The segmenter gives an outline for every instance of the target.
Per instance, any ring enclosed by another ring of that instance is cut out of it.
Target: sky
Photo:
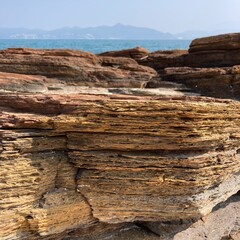
[[[146,27],[165,32],[178,33],[190,30],[214,30],[223,28],[236,27],[240,26],[240,0],[0,0],[0,28],[4,27],[9,28],[22,27],[32,29],[38,28],[48,30],[64,27],[92,27],[102,25],[113,25],[117,23],[128,25]]]

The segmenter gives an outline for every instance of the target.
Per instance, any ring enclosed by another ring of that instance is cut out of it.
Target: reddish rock
[[[66,82],[67,84],[84,86],[107,87],[141,87],[143,86],[154,77],[158,74],[152,69],[147,67],[141,66],[133,60],[124,58],[112,60],[101,57],[98,57],[93,54],[75,50],[44,50],[22,49],[9,49],[0,51],[0,71],[4,72],[25,74],[46,76],[50,78],[57,78]]]
[[[169,67],[180,67],[185,65],[185,57],[188,53],[188,51],[186,50],[167,50],[165,51],[158,51],[150,53],[148,55],[146,58],[138,60],[139,64],[144,64],[142,65],[148,66],[154,69],[159,72],[161,72],[164,68]]]
[[[185,86],[189,88],[193,91],[200,93],[202,95],[221,98],[225,98],[240,99],[240,66],[233,66],[235,67],[219,68],[192,68],[188,67],[172,68],[165,68],[163,79],[167,81],[184,84]]]
[[[186,66],[195,67],[224,67],[236,65],[240,65],[240,33],[233,34],[227,34],[209,37],[193,40],[190,46],[189,53],[185,58],[185,62]]]
[[[137,61],[146,58],[150,52],[148,50],[141,47],[137,47],[135,48],[122,50],[116,51],[112,51],[106,52],[99,54],[99,56],[103,56],[118,57],[125,57],[135,59]]]
[[[231,34],[225,34],[214,36],[207,37],[203,38],[200,38],[193,40],[190,46],[189,52],[191,53],[203,51],[222,50],[233,50],[240,49],[240,33],[233,33]]]

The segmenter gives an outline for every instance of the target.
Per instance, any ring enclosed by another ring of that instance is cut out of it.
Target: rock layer
[[[5,72],[45,76],[51,78],[57,78],[73,85],[103,87],[143,87],[150,79],[157,76],[155,70],[138,64],[135,60],[126,58],[114,59],[107,57],[98,57],[93,54],[75,50],[43,50],[23,49],[9,49],[0,51],[0,71]]]
[[[152,53],[140,48],[102,54],[98,56],[80,51],[58,50],[8,49],[0,52],[0,156],[0,238],[4,240],[17,239],[57,239],[61,240],[74,239],[92,240],[115,239],[181,239],[203,237],[211,239],[239,239],[239,199],[227,205],[221,203],[240,190],[240,127],[240,102],[223,98],[239,99],[239,62],[236,54],[239,50],[239,34],[194,40],[189,51],[159,51]],[[223,224],[218,234],[211,234]],[[215,98],[199,96],[199,94]],[[172,234],[167,234],[170,228]]]
[[[239,123],[240,115],[238,102],[197,97],[166,98],[142,97],[130,97],[118,95],[101,96],[93,95],[54,95],[18,94],[0,94],[1,116],[1,178],[2,188],[1,207],[8,221],[14,222],[11,232],[15,239],[33,235],[46,236],[74,228],[85,228],[100,221],[112,224],[137,221],[151,221],[198,218],[209,213],[214,206],[239,190],[240,180],[238,173],[240,169],[238,152],[239,146]]]

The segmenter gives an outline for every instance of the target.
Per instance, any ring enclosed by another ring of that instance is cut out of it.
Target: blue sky
[[[240,0],[118,0],[26,0],[0,0],[0,27],[21,27],[32,28],[53,29],[67,26],[71,27],[75,26],[84,27],[104,25],[112,25],[119,23],[136,26],[140,26],[152,28],[162,31],[176,33],[191,30],[214,30],[217,28],[228,28],[232,26],[240,27]]]

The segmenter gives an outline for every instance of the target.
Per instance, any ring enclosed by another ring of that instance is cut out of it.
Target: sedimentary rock
[[[0,239],[42,240],[53,239],[61,240],[78,239],[89,240],[102,239],[158,239],[171,237],[177,240],[191,238],[204,237],[203,232],[210,240],[214,239],[211,231],[221,227],[220,219],[226,219],[217,237],[239,239],[239,202],[232,202],[224,208],[219,208],[219,204],[240,190],[240,110],[240,102],[223,98],[239,99],[239,67],[236,52],[239,51],[238,34],[228,36],[220,36],[208,39],[200,39],[193,42],[189,54],[185,51],[160,51],[152,53],[139,48],[118,52],[108,53],[98,56],[80,51],[15,49],[0,51],[0,124]],[[226,41],[232,39],[231,43],[225,45]],[[216,98],[199,96],[200,94]],[[231,216],[237,217],[231,222]],[[168,235],[168,228],[173,232]],[[213,57],[214,52],[219,53]]]
[[[46,76],[50,78],[57,78],[71,85],[105,87],[143,87],[152,78],[157,76],[157,73],[151,68],[139,65],[136,61],[127,58],[113,59],[105,57],[98,57],[93,54],[75,50],[45,50],[23,49],[9,49],[0,51],[0,71],[5,72]]]
[[[240,49],[240,34],[238,33],[233,33],[231,34],[224,34],[216,36],[212,36],[203,38],[199,38],[192,41],[189,51],[190,53],[203,51],[220,50],[233,50]]]
[[[186,65],[185,62],[185,57],[188,53],[188,51],[186,50],[166,50],[164,51],[157,51],[149,53],[147,57],[143,59],[138,60],[139,64],[140,64],[151,67],[152,68],[156,70],[160,73],[164,68],[171,67],[181,67]]]
[[[240,65],[236,66],[223,68],[192,68],[188,67],[170,68],[165,68],[163,80],[184,84],[185,86],[189,88],[193,91],[200,93],[202,95],[214,97],[223,98],[240,99]]]
[[[148,50],[141,47],[137,47],[135,48],[129,49],[117,51],[104,52],[104,53],[99,54],[99,56],[119,57],[124,57],[133,59],[137,61],[141,60],[145,58],[149,55],[150,52]]]
[[[227,34],[209,37],[197,39],[192,42],[189,49],[189,54],[185,58],[185,62],[186,66],[195,67],[226,67],[240,64],[240,43],[239,45],[240,39],[240,33],[236,33],[234,34]]]
[[[144,221],[152,221],[197,218],[209,213],[214,206],[239,190],[240,180],[239,173],[239,122],[240,116],[238,102],[197,97],[181,97],[173,98],[112,95],[107,96],[87,95],[59,95],[11,94],[0,94],[1,116],[0,120],[1,128],[1,207],[6,218],[14,223],[11,232],[15,238],[20,238],[30,233],[42,236],[52,235],[75,228],[85,228],[99,221],[109,223],[121,223],[139,220]]]

